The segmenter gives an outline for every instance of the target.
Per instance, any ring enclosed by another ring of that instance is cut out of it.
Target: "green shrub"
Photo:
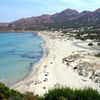
[[[90,88],[86,89],[80,90],[82,89],[78,90],[76,90],[74,91],[75,95],[75,100],[100,100],[100,96],[98,92],[97,91]]]
[[[100,53],[98,53],[94,55],[97,57],[100,57]]]
[[[60,100],[58,99],[62,97],[67,99],[70,100],[68,99],[73,100],[74,96],[75,97],[73,89],[67,88],[61,87],[63,88],[56,88],[52,90],[48,90],[50,91],[48,93],[44,95],[45,99],[46,100]]]
[[[98,46],[100,46],[100,43],[97,43]]]
[[[88,88],[81,90],[82,89],[78,90],[77,89],[75,90],[68,88],[55,88],[57,89],[49,90],[49,92],[44,95],[44,100],[100,100],[100,95],[97,91],[90,88],[86,89]]]
[[[57,88],[47,91],[49,92],[43,95],[45,96],[41,97],[36,95],[33,94],[35,93],[29,92],[28,92],[24,94],[22,94],[17,91],[10,89],[3,84],[0,83],[0,100],[100,100],[100,93],[99,95],[98,91],[95,90],[90,88],[80,89],[79,90],[77,89],[74,90],[70,88],[64,87]]]
[[[93,46],[93,43],[90,42],[88,45],[89,46]]]
[[[4,85],[5,84],[0,83],[0,100],[7,100],[5,99],[10,100],[23,100],[23,94],[19,93],[19,92],[12,89],[10,89]]]
[[[34,93],[30,92],[26,92],[26,94],[24,96],[24,100],[39,100],[38,97],[38,95],[34,95]]]

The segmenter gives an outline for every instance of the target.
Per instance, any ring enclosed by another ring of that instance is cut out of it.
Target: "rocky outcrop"
[[[100,60],[100,59],[99,57],[97,61],[95,61],[95,59],[96,59],[92,52],[92,54],[87,54],[89,53],[83,52],[81,50],[81,54],[79,51],[78,54],[74,53],[71,55],[67,57],[63,58],[62,63],[65,64],[66,64],[67,68],[70,67],[74,70],[73,71],[84,78],[88,78],[96,83],[100,84],[100,67],[99,69],[100,63],[98,63]],[[94,59],[94,62],[90,60],[93,60]],[[87,62],[86,60],[87,58]]]

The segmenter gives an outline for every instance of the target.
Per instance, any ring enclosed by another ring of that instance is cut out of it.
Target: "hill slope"
[[[96,28],[100,28],[100,8],[94,11],[84,11],[80,13],[78,11],[71,9],[67,9],[63,11],[62,11],[59,13],[53,14],[55,15],[50,15],[46,14],[39,16],[35,17],[25,18],[12,22],[8,24],[1,23],[0,26],[0,31],[13,30],[18,30],[16,31],[23,30],[43,30],[55,28],[55,29],[59,29],[64,28],[64,29],[71,28],[89,27],[92,26]]]

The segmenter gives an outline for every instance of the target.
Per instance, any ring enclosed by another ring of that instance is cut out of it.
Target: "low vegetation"
[[[100,30],[94,30],[90,29],[92,30],[85,30],[80,32],[76,32],[73,34],[76,34],[75,38],[78,39],[87,40],[85,39],[90,39],[96,41],[100,41]]]
[[[46,94],[45,95],[44,99],[47,100],[100,100],[100,96],[98,92],[95,90],[89,88],[87,89],[79,90],[75,90],[68,88],[56,88],[58,89],[51,90]]]
[[[97,43],[98,46],[100,46],[100,43]]]
[[[23,100],[24,95],[19,92],[12,89],[10,89],[3,84],[0,83],[0,100]]]
[[[97,57],[100,57],[100,53],[98,53],[94,55]]]
[[[87,45],[89,46],[93,46],[93,43],[91,42]]]
[[[97,45],[100,45],[99,41],[100,43],[100,30],[94,29],[88,29],[86,28],[85,30],[85,27],[82,31],[82,29],[75,30],[76,32],[71,31],[73,32],[67,31],[61,31],[65,34],[69,33],[71,37],[75,37],[76,39],[85,40],[89,39],[95,41],[99,42],[98,43]]]
[[[70,88],[65,87],[57,88],[47,91],[49,92],[43,95],[45,96],[41,97],[37,96],[39,95],[34,95],[34,93],[28,92],[24,94],[21,93],[17,91],[10,89],[3,84],[0,83],[0,100],[100,100],[100,95],[97,91],[90,88],[88,88],[81,90],[82,89],[78,90],[76,90],[78,89],[74,90]]]

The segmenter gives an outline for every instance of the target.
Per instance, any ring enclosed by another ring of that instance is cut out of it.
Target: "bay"
[[[33,33],[27,32],[23,33],[0,33],[0,82],[2,82],[9,86],[10,85],[14,84],[19,81],[23,79],[28,75],[30,71],[32,66],[37,62],[39,61],[43,54],[43,47],[42,49],[41,45],[43,42],[43,40],[39,37]]]

